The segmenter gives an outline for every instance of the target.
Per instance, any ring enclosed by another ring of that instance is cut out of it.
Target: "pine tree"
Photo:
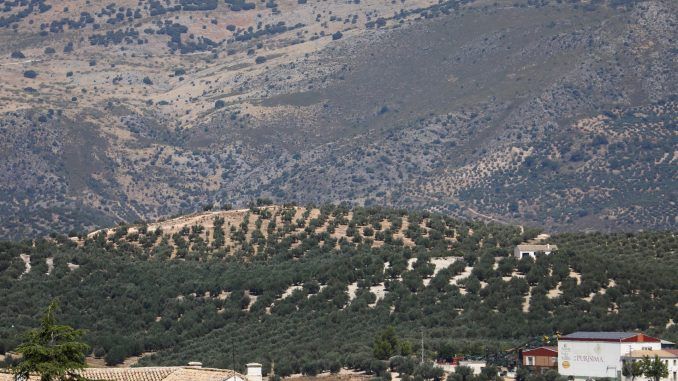
[[[65,325],[57,325],[55,314],[58,305],[57,301],[52,301],[49,306],[39,328],[30,330],[26,335],[25,342],[18,346],[17,350],[22,356],[20,363],[12,369],[16,380],[28,380],[30,374],[38,374],[42,381],[86,380],[75,372],[85,367],[84,361],[88,346],[80,341],[84,332]]]
[[[394,326],[389,326],[376,337],[373,344],[373,354],[376,359],[381,360],[387,360],[391,357],[397,354],[399,346],[399,341],[396,335]]]

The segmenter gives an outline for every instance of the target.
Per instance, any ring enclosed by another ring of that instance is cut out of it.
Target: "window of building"
[[[527,359],[527,365],[534,365],[534,357],[530,356],[528,356]]]

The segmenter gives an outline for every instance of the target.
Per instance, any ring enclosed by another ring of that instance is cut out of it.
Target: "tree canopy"
[[[214,215],[211,226],[196,224],[165,232],[142,225],[121,225],[107,234],[98,234],[0,243],[0,322],[0,348],[10,352],[19,346],[21,333],[43,312],[38,307],[57,297],[62,301],[60,316],[65,323],[88,330],[81,339],[93,348],[89,354],[115,364],[148,351],[156,353],[141,359],[141,365],[176,365],[198,360],[211,367],[232,368],[231,345],[236,345],[235,366],[239,371],[250,361],[261,362],[266,373],[274,361],[277,374],[314,373],[345,367],[379,373],[387,358],[399,358],[398,367],[411,375],[420,361],[418,348],[423,328],[426,360],[448,360],[455,356],[492,359],[492,364],[511,365],[504,351],[546,336],[578,330],[639,331],[673,341],[678,340],[678,327],[668,324],[678,303],[675,278],[677,240],[673,232],[613,233],[567,233],[551,235],[550,243],[558,245],[558,252],[520,260],[511,255],[516,244],[534,239],[540,231],[511,226],[459,220],[432,213],[370,207],[323,206],[304,210],[287,207],[269,210],[253,205],[238,222]],[[408,362],[414,351],[416,363]],[[374,234],[363,234],[368,226]]]
[[[650,358],[649,356],[645,356],[641,362],[643,371],[643,375],[655,381],[658,381],[662,378],[668,377],[668,365],[663,361],[655,354],[654,358]]]
[[[22,355],[21,361],[13,370],[16,379],[27,380],[30,374],[38,374],[41,381],[85,380],[75,372],[85,367],[85,354],[88,350],[88,346],[81,341],[83,332],[66,325],[58,325],[55,314],[59,304],[53,300],[48,307],[39,327],[28,331],[25,341],[17,347],[16,351]]]

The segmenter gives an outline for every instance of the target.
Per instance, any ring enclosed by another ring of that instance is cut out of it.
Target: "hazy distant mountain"
[[[263,2],[200,0],[142,1],[82,1],[67,7],[55,0],[0,3],[0,135],[0,237],[19,237],[154,218],[197,209],[207,204],[243,204],[255,197],[269,197],[277,201],[374,203],[442,211],[455,215],[543,225],[551,229],[659,229],[676,227],[676,128],[677,122],[676,5],[675,1],[496,1],[274,1]]]

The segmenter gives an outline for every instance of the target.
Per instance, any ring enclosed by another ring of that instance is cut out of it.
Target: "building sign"
[[[559,341],[559,356],[558,361],[559,373],[565,375],[599,377],[615,377],[620,368],[620,345],[616,343],[584,342],[575,342]]]
[[[602,364],[603,360],[602,357],[598,356],[578,355],[576,355],[574,359],[576,360],[574,361],[587,362],[601,362]]]

